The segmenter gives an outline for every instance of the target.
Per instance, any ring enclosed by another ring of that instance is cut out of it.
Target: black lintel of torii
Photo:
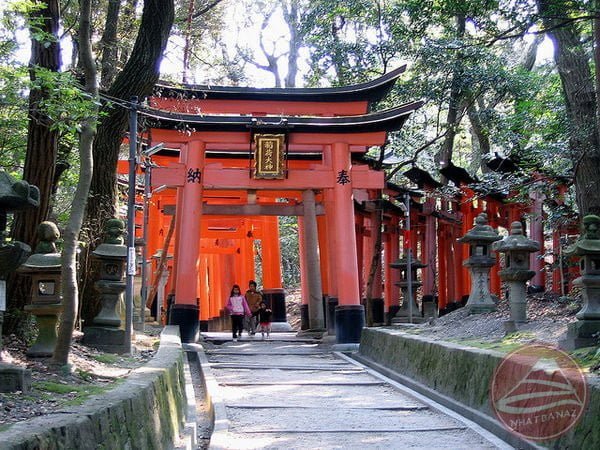
[[[419,108],[424,102],[418,101],[405,104],[394,108],[362,115],[325,117],[285,116],[262,116],[258,117],[234,115],[204,115],[176,113],[150,108],[139,109],[140,114],[146,118],[146,123],[150,128],[167,129],[172,129],[184,131],[223,131],[230,132],[254,130],[306,133],[358,133],[400,130],[412,112]]]
[[[198,85],[178,85],[159,82],[155,87],[153,95],[165,98],[239,100],[270,101],[319,102],[349,102],[366,101],[374,103],[384,98],[394,85],[397,79],[406,69],[405,65],[387,73],[376,79],[363,83],[347,86],[320,88],[261,88],[245,87]]]

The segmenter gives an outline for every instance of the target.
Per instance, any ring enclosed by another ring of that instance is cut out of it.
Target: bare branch
[[[203,8],[197,11],[192,15],[192,19],[197,19],[197,18],[202,16],[210,11],[223,1],[224,0],[215,0],[211,3],[210,3]]]

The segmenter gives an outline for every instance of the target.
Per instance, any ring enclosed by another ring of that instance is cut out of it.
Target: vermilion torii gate
[[[371,82],[343,88],[318,88],[268,89],[197,86],[158,86],[149,108],[143,111],[151,146],[162,142],[165,148],[154,160],[165,167],[152,169],[151,186],[163,192],[153,194],[154,207],[150,208],[150,252],[160,248],[170,219],[164,215],[165,205],[175,204],[174,258],[171,286],[175,296],[170,315],[171,323],[180,325],[183,341],[196,341],[200,324],[219,316],[232,284],[246,285],[248,279],[254,278],[254,259],[252,240],[260,234],[262,245],[264,289],[281,288],[277,216],[299,215],[302,266],[303,302],[308,305],[310,329],[324,328],[322,299],[324,295],[338,300],[335,310],[335,333],[338,344],[358,343],[365,318],[360,294],[354,203],[354,195],[384,188],[384,174],[359,163],[353,163],[353,154],[364,153],[370,147],[384,144],[387,132],[400,129],[410,114],[422,104],[417,102],[378,112],[368,112],[372,103],[381,99],[393,86],[403,67]]]

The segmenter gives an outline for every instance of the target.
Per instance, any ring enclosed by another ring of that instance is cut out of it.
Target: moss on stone
[[[432,340],[392,330],[365,328],[362,333],[360,347],[361,355],[398,373],[406,376],[481,412],[495,418],[490,404],[489,390],[494,371],[510,347],[528,336],[520,335],[512,335],[498,342],[499,347],[495,348],[469,348],[464,341],[458,344]],[[600,448],[600,381],[595,377],[590,377],[588,385],[589,389],[589,402],[588,407],[575,427],[555,441],[543,443],[552,449],[578,448],[585,449]],[[595,348],[574,352],[574,356],[589,364],[595,364],[600,356],[600,352]],[[523,345],[521,341],[518,346]]]

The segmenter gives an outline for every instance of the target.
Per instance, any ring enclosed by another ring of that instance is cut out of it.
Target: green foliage
[[[303,36],[311,54],[310,71],[307,77],[308,84],[312,86],[320,85],[324,82],[334,85],[343,85],[366,80],[391,68],[390,63],[398,54],[404,43],[392,38],[393,29],[406,31],[402,24],[394,14],[393,2],[374,2],[367,0],[338,1],[334,0],[311,1],[303,17],[303,23],[300,31]]]
[[[40,106],[44,114],[49,119],[51,128],[59,130],[61,134],[79,132],[81,123],[90,117],[95,108],[100,106],[99,102],[95,101],[82,88],[72,73],[68,72],[55,72],[38,66],[35,70],[35,77],[30,88],[38,89],[46,93],[47,97],[41,101]]]
[[[77,179],[78,159],[77,152],[79,124],[90,117],[96,105],[82,89],[74,73],[70,72],[57,72],[37,67],[26,67],[17,57],[18,44],[15,36],[17,31],[28,27],[31,37],[45,43],[54,42],[55,38],[41,31],[40,3],[28,0],[24,1],[12,1],[1,10],[0,31],[0,168],[6,170],[17,178],[21,177],[27,146],[29,95],[34,88],[44,93],[45,97],[37,106],[38,110],[32,112],[40,120],[45,121],[51,128],[59,131],[59,154],[56,167],[66,168],[59,180],[60,184],[53,200],[53,216],[60,224],[66,221],[71,205]]]
[[[298,225],[296,217],[287,216],[279,217],[279,225],[280,241],[282,260],[282,274],[284,286],[289,289],[298,287],[300,283],[300,268],[298,243]]]
[[[589,347],[577,349],[570,353],[570,354],[582,368],[587,369],[597,370],[600,366],[600,349],[596,346],[592,347]]]
[[[529,332],[515,332],[507,335],[501,339],[493,341],[467,340],[450,340],[462,345],[479,348],[498,351],[504,353],[508,353],[534,340],[536,334]]]
[[[0,154],[0,168],[19,178],[25,156],[27,132],[27,103],[28,75],[26,67],[14,60],[18,46],[15,34],[17,21],[14,12],[7,8],[0,13]]]
[[[24,94],[28,81],[25,68],[3,63],[0,59],[0,168],[1,168],[16,176],[20,173],[25,156],[27,133],[27,99]]]
[[[93,359],[100,362],[107,364],[113,364],[119,360],[121,358],[117,355],[105,353],[103,354],[92,355]]]
[[[32,386],[39,395],[44,395],[48,398],[51,398],[56,395],[66,396],[61,399],[61,404],[64,406],[73,406],[80,405],[92,396],[99,395],[104,393],[115,386],[114,383],[106,386],[86,385],[80,385],[64,384],[48,381],[33,381]],[[120,380],[115,380],[116,384]]]

